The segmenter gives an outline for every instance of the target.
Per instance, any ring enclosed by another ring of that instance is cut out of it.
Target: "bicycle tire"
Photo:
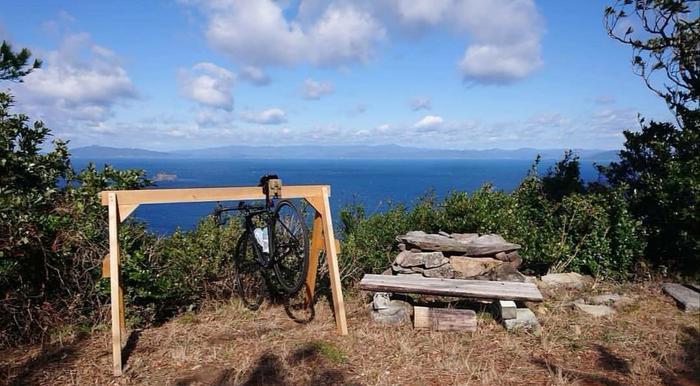
[[[296,206],[290,200],[281,200],[276,204],[271,224],[272,237],[271,250],[274,256],[273,267],[277,281],[285,292],[290,295],[298,292],[304,284],[309,263],[309,250],[308,229],[304,220]]]
[[[235,272],[235,284],[237,292],[246,307],[252,310],[257,310],[264,300],[266,289],[266,284],[262,269],[263,269],[258,262],[257,255],[259,252],[254,244],[256,242],[250,232],[244,231],[238,241],[234,258]]]

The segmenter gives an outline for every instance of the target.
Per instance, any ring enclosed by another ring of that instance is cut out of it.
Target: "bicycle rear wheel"
[[[273,267],[277,280],[284,291],[288,294],[294,294],[298,292],[304,283],[309,262],[309,251],[308,230],[305,222],[299,211],[291,201],[283,200],[276,205],[272,225],[272,239]]]
[[[235,281],[236,289],[241,299],[247,308],[253,310],[257,310],[263,301],[266,291],[266,284],[262,269],[258,262],[257,255],[259,252],[256,248],[256,242],[250,232],[245,231],[239,239],[236,249],[236,253],[234,257],[235,271]]]

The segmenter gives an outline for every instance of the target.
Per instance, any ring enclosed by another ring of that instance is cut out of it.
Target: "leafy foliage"
[[[670,123],[640,121],[641,132],[624,131],[626,140],[619,161],[599,168],[613,188],[623,191],[633,214],[642,221],[648,233],[647,258],[658,264],[684,270],[688,274],[700,272],[698,257],[700,253],[700,212],[698,205],[700,194],[700,20],[697,13],[697,1],[667,0],[623,0],[605,10],[606,27],[611,37],[633,48],[634,71],[642,77],[649,88],[666,101],[671,111],[676,115],[677,127]],[[619,30],[620,23],[631,15],[636,17],[632,23],[640,26],[644,34],[636,34],[632,25],[623,33]]]
[[[618,186],[624,189],[632,212],[641,219],[648,233],[648,242],[647,255],[653,262],[691,271],[698,269],[697,258],[700,254],[700,157],[700,137],[696,122],[681,130],[668,123],[649,122],[639,133],[625,131],[625,149],[620,152],[620,161],[599,168],[613,186]]]
[[[583,181],[580,176],[580,166],[579,157],[570,150],[567,150],[562,159],[555,164],[554,168],[550,168],[547,173],[542,179],[543,188],[547,197],[555,201],[561,201],[564,196],[573,193],[582,193],[585,191]]]
[[[41,146],[50,132],[40,121],[29,126],[27,116],[9,114],[11,99],[7,94],[0,94],[4,104],[0,104],[0,137],[2,144],[0,159],[0,294],[0,346],[27,339],[45,339],[54,327],[69,323],[91,326],[101,323],[107,310],[109,298],[109,281],[101,279],[101,260],[108,253],[107,214],[97,195],[100,191],[110,189],[137,189],[151,184],[142,170],[117,170],[106,164],[101,170],[91,163],[79,172],[72,171],[65,143],[55,140],[52,151],[42,152]],[[234,243],[240,233],[236,221],[220,229],[211,218],[206,218],[191,232],[178,231],[169,237],[160,238],[146,231],[145,225],[128,220],[120,229],[120,244],[122,251],[122,278],[125,284],[125,299],[131,306],[127,315],[132,323],[144,325],[161,319],[183,309],[196,307],[204,298],[230,294],[232,273],[231,255]]]
[[[641,77],[649,88],[666,101],[672,111],[678,115],[680,125],[685,126],[683,112],[697,109],[700,96],[700,18],[697,13],[696,1],[680,0],[619,0],[612,6],[606,7],[604,15],[605,27],[610,36],[620,42],[631,47],[633,51],[632,62],[635,73]],[[631,15],[635,19],[628,22],[626,28],[621,28]],[[634,30],[638,25],[643,34]]]
[[[573,190],[553,200],[545,191],[544,182],[552,173],[542,178],[532,171],[511,194],[498,190],[487,184],[470,194],[456,191],[449,194],[440,203],[431,195],[426,195],[410,209],[402,205],[391,206],[384,212],[365,216],[363,209],[355,205],[341,210],[343,243],[341,261],[349,279],[356,279],[364,272],[378,273],[388,268],[397,253],[395,237],[409,230],[438,231],[465,233],[498,233],[510,241],[521,244],[525,268],[535,273],[570,270],[608,277],[625,277],[634,259],[641,256],[644,246],[640,222],[634,219],[630,213],[624,197],[620,190],[609,190],[584,194]],[[558,192],[568,191],[568,183],[558,186],[550,179],[549,186]],[[569,154],[559,164],[567,165],[572,161]],[[571,175],[578,176],[578,172],[569,171]]]
[[[52,151],[41,153],[41,147],[49,131],[40,121],[30,125],[27,117],[21,114],[11,114],[12,99],[8,94],[0,93],[0,220],[0,258],[4,258],[0,264],[0,284],[9,285],[13,283],[37,280],[43,273],[39,270],[23,271],[18,268],[25,265],[36,265],[44,259],[45,246],[51,244],[51,235],[55,232],[59,217],[52,209],[58,195],[57,182],[66,177],[70,170],[66,145],[60,141],[54,141]]]
[[[42,64],[41,60],[35,59],[33,63],[29,66],[29,60],[31,56],[31,53],[28,49],[24,48],[17,52],[13,52],[11,45],[4,40],[0,46],[0,80],[9,80],[22,82],[21,77],[29,74],[35,69],[40,68]]]

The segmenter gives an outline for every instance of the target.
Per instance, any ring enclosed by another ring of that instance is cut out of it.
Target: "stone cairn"
[[[481,235],[473,233],[468,234],[452,233],[427,234],[421,231],[413,231],[397,237],[398,245],[400,252],[392,264],[391,273],[397,275],[411,275],[420,274],[426,277],[437,278],[447,278],[481,280],[512,281],[524,282],[527,278],[517,270],[523,261],[517,251],[522,247],[518,244],[510,243],[497,234],[489,234]]]
[[[400,252],[396,257],[391,267],[383,274],[392,275],[420,275],[431,278],[437,278],[525,282],[527,277],[517,270],[523,261],[517,252],[521,245],[508,242],[498,234],[487,234],[481,235],[473,233],[466,234],[441,232],[437,234],[430,234],[420,231],[412,231],[396,238]],[[373,298],[372,317],[375,321],[392,324],[400,324],[410,320],[411,304],[401,300],[391,300],[391,293],[376,293]]]

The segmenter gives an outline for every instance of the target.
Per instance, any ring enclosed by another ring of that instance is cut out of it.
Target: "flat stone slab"
[[[473,256],[483,256],[494,255],[500,252],[510,252],[521,248],[520,244],[508,243],[498,235],[484,235],[476,238],[470,237],[469,238],[463,237],[459,239],[439,234],[430,234],[420,231],[413,231],[397,237],[397,241],[417,248],[424,251],[439,251],[457,253]]]
[[[616,313],[614,309],[606,305],[591,305],[580,303],[574,303],[574,306],[581,311],[587,314],[591,315],[595,317],[601,317],[608,316],[612,315]]]
[[[683,285],[676,283],[664,283],[662,287],[664,291],[672,297],[679,303],[681,304],[686,312],[696,311],[700,310],[700,293],[693,290]]]
[[[540,328],[540,325],[534,313],[530,309],[526,308],[518,308],[516,311],[516,318],[510,319],[504,319],[503,323],[507,331],[511,331],[519,329],[536,330]]]
[[[419,252],[403,251],[395,258],[394,263],[406,268],[418,266],[422,266],[426,268],[436,268],[448,263],[449,259],[444,256],[441,252]]]
[[[478,233],[453,233],[449,235],[451,238],[456,239],[463,242],[469,242],[475,240],[480,237]]]
[[[586,276],[573,272],[569,272],[567,273],[554,273],[545,275],[541,277],[541,283],[546,286],[556,287],[560,287],[578,289],[583,289],[586,283],[592,280],[590,277]]]
[[[462,256],[452,256],[449,260],[454,270],[466,277],[473,277],[487,274],[495,268],[503,263],[502,261],[491,258],[482,258]]]
[[[423,269],[421,273],[423,276],[431,278],[453,278],[455,274],[453,267],[448,264],[446,264],[436,268],[427,269]]]

